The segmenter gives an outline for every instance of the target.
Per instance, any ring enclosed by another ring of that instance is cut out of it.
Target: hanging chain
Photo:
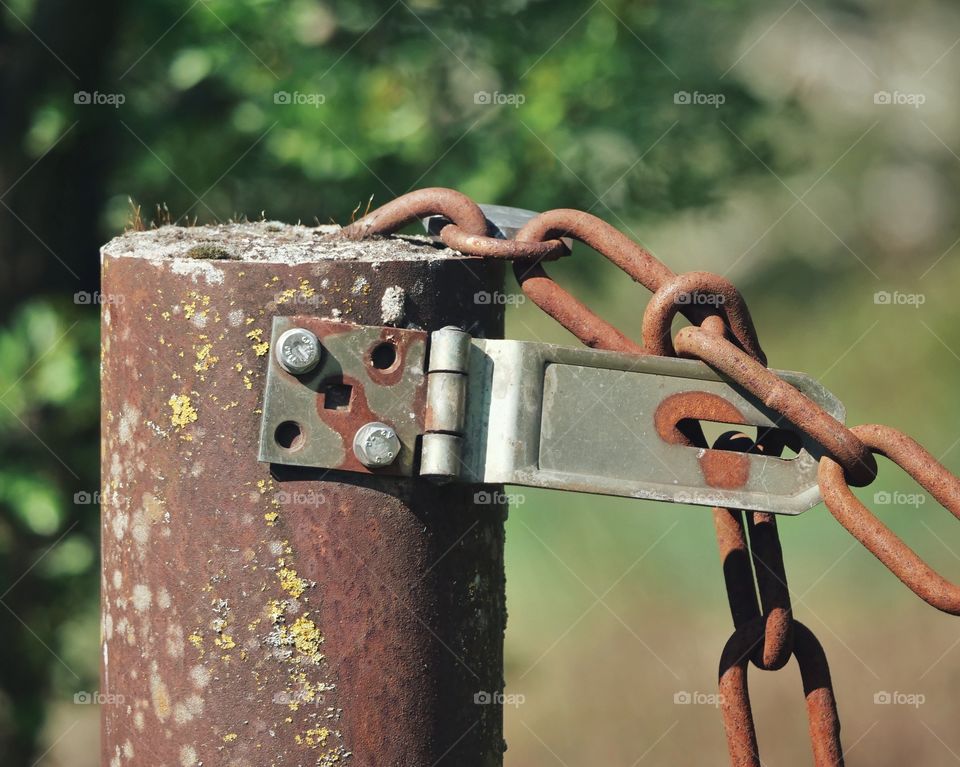
[[[438,214],[450,221],[439,231],[442,242],[465,255],[513,260],[515,275],[525,295],[588,346],[611,351],[698,359],[750,392],[794,429],[807,435],[822,448],[818,477],[823,498],[831,514],[916,595],[941,611],[960,616],[960,586],[941,577],[855,497],[849,488],[869,485],[877,476],[876,453],[899,465],[960,520],[960,481],[914,440],[890,426],[870,425],[848,428],[769,369],[745,301],[735,286],[722,277],[704,272],[676,273],[612,226],[588,213],[566,208],[535,215],[510,241],[489,236],[484,212],[467,196],[450,189],[429,188],[401,196],[340,231],[340,236],[356,239],[392,233],[421,218]],[[774,672],[795,657],[801,672],[815,764],[819,767],[843,765],[836,703],[824,650],[810,629],[794,619],[774,514],[715,507],[713,514],[734,630],[721,655],[719,684],[731,763],[738,767],[761,766],[747,683],[748,665]],[[642,344],[638,344],[588,308],[550,278],[542,264],[570,252],[561,238],[571,238],[589,245],[654,294],[643,316]],[[739,433],[726,433],[711,446],[715,449],[779,456],[790,435],[781,429],[764,429],[754,441]],[[709,448],[696,420],[712,407],[710,398],[688,400],[689,412],[672,414],[673,423],[657,426],[679,443]],[[671,337],[672,321],[679,312],[692,324]]]

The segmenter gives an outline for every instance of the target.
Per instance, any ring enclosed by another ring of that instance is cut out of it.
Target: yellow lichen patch
[[[294,298],[296,294],[296,289],[291,288],[283,291],[277,296],[276,301],[277,304],[282,304],[286,303]]]
[[[246,335],[246,337],[254,341],[252,348],[256,355],[259,357],[266,355],[269,349],[269,342],[263,341],[262,337],[263,333],[263,329],[256,329],[249,331]]]
[[[225,743],[231,743],[236,741],[239,736],[235,733],[230,733],[222,737]]]
[[[252,380],[250,379],[249,375],[243,375],[243,382],[246,389],[252,390],[253,386]]]
[[[231,635],[227,634],[223,634],[215,637],[215,644],[222,649],[232,649],[236,647],[236,644]]]
[[[280,623],[284,615],[286,608],[286,603],[279,600],[270,600],[267,605],[267,616],[274,625]]]
[[[197,633],[191,633],[187,638],[191,645],[193,645],[200,653],[202,658],[204,653],[203,642],[203,637]]]
[[[299,745],[306,745],[312,748],[320,746],[325,746],[330,733],[329,729],[325,727],[308,729],[303,736],[298,735],[294,738]]]
[[[295,570],[283,566],[278,573],[281,585],[284,590],[294,598],[299,598],[305,590],[307,585],[306,581],[299,577]]]
[[[276,525],[279,515],[277,512],[269,512],[264,514],[264,518],[266,521],[268,526],[272,527]]]
[[[198,413],[196,409],[192,404],[189,395],[180,394],[171,396],[168,402],[172,412],[171,417],[171,423],[175,426],[178,431],[184,428],[198,419]]]
[[[289,634],[297,651],[318,663],[321,658],[319,650],[324,638],[314,622],[308,618],[309,613],[305,613],[303,616],[299,617],[289,629]]]
[[[213,346],[212,343],[207,343],[195,348],[197,361],[194,365],[195,372],[205,372],[209,370],[219,361],[219,357],[211,354]]]

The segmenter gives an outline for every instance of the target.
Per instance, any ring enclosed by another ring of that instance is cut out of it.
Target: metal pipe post
[[[106,766],[332,766],[494,767],[502,763],[502,646],[505,621],[503,555],[505,506],[493,487],[478,501],[470,485],[435,486],[424,480],[268,466],[256,460],[271,321],[275,315],[311,314],[361,324],[434,329],[455,324],[476,336],[503,337],[502,305],[475,297],[499,293],[503,277],[502,263],[461,256],[423,239],[396,238],[357,243],[336,239],[321,229],[262,223],[130,232],[103,249],[102,538],[102,691],[109,701],[102,714],[102,763]]]

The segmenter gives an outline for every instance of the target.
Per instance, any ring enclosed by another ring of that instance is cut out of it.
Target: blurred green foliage
[[[814,373],[851,405],[851,421],[881,420],[910,430],[955,468],[960,329],[952,315],[960,272],[952,252],[959,234],[951,202],[958,196],[960,113],[952,102],[957,10],[941,0],[904,5],[889,0],[773,6],[753,0],[582,3],[509,0],[482,3],[226,0],[69,3],[65,0],[16,0],[0,8],[0,246],[9,269],[0,290],[0,590],[0,625],[9,644],[0,668],[0,748],[10,764],[28,764],[38,752],[47,704],[96,687],[97,507],[73,499],[98,487],[96,306],[70,302],[75,291],[96,291],[97,245],[125,227],[131,196],[148,212],[163,204],[180,224],[246,215],[326,223],[419,186],[453,186],[481,200],[531,208],[572,207],[590,210],[641,240],[677,271],[704,269],[725,273],[745,288],[773,364]],[[694,593],[705,571],[710,586],[678,605],[696,611],[708,596],[718,637],[727,629],[709,521],[699,511],[531,492],[510,523],[511,683],[550,686],[524,671],[584,608],[580,579],[604,589],[657,537],[680,525],[623,584],[628,591],[666,593],[641,616],[628,596],[617,601],[617,612],[640,625],[679,593]],[[834,566],[847,541],[824,513],[782,526],[801,581],[816,584],[824,571],[876,601],[899,605],[897,589],[871,591],[876,566],[853,555]],[[630,333],[639,331],[642,292],[593,253],[581,248],[553,273]],[[510,335],[568,342],[571,338],[528,305],[510,316]],[[924,109],[876,103],[875,94],[898,89],[926,94]],[[924,294],[921,310],[874,303],[877,290]],[[524,762],[550,758],[524,728],[510,731]],[[896,517],[895,528],[914,537],[922,530],[913,511]],[[723,95],[722,105],[684,103],[683,94]],[[880,486],[908,490],[910,484],[885,470]],[[610,732],[608,756],[627,759],[615,746],[630,735]],[[83,94],[110,94],[118,105],[84,103]],[[574,633],[571,659],[591,641]],[[953,565],[948,551],[935,549],[938,564]],[[571,742],[569,754],[588,758]]]

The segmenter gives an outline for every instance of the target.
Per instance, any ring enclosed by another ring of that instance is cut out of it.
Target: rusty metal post
[[[434,486],[424,481],[312,470],[280,472],[256,461],[271,317],[308,313],[363,324],[434,329],[453,324],[479,336],[501,337],[503,317],[501,304],[474,300],[478,291],[493,295],[502,288],[503,262],[465,257],[423,241],[396,238],[359,243],[333,239],[318,229],[261,223],[129,233],[103,249],[102,540],[102,692],[123,703],[103,706],[102,765],[330,766],[490,767],[502,763],[502,644],[505,621],[502,494],[485,493],[480,505],[469,485]]]

